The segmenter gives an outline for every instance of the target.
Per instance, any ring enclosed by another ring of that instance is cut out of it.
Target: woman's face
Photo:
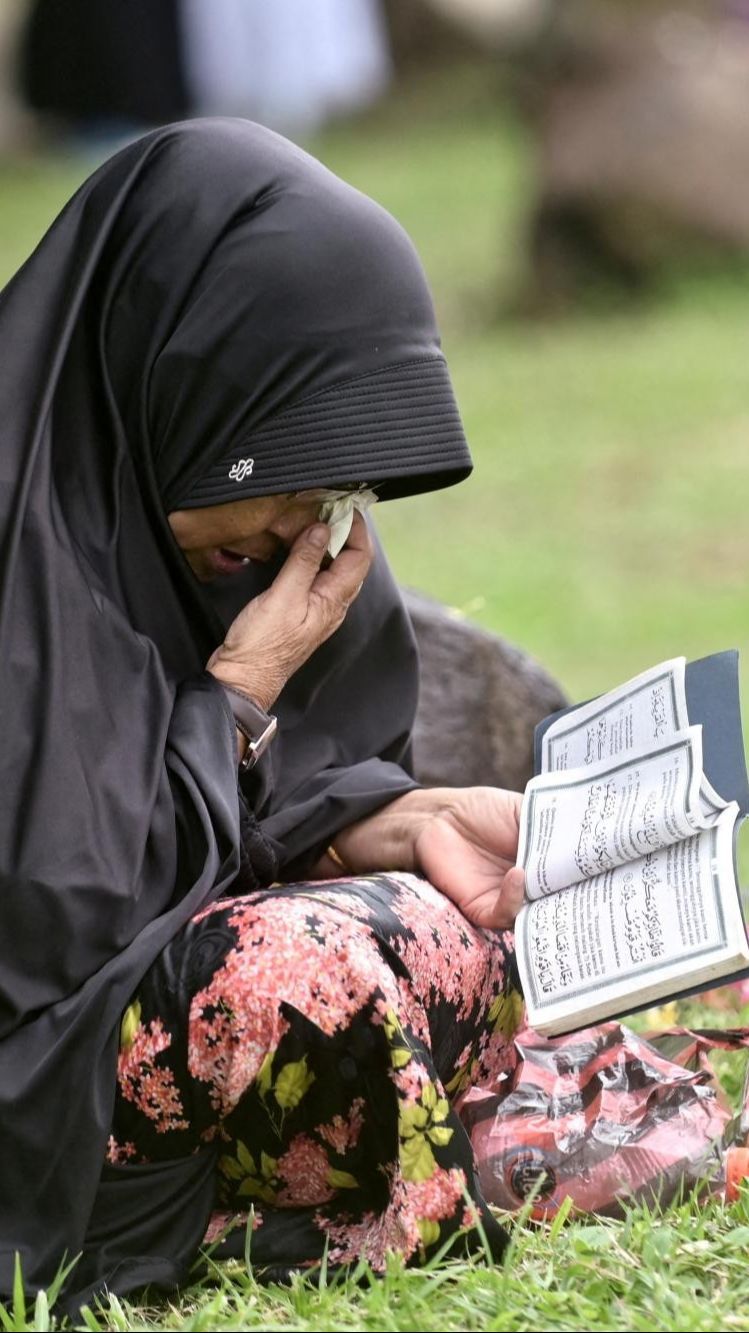
[[[323,496],[318,491],[240,499],[216,505],[172,511],[167,518],[174,536],[196,576],[202,582],[208,582],[219,576],[237,573],[250,561],[268,561],[282,548],[289,549],[300,532],[317,521]]]

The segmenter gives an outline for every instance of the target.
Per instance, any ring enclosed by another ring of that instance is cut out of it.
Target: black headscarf
[[[471,467],[445,372],[423,273],[409,241],[391,217],[287,142],[247,122],[223,120],[164,127],[123,151],[84,184],[0,299],[0,784],[0,1291],[9,1292],[16,1250],[29,1286],[50,1281],[62,1255],[86,1251],[74,1281],[124,1290],[138,1282],[178,1280],[199,1241],[211,1199],[211,1153],[160,1166],[101,1170],[113,1105],[119,1016],[152,960],[193,914],[234,884],[241,863],[258,848],[255,881],[304,866],[337,830],[410,789],[406,749],[416,701],[416,657],[408,622],[381,554],[342,629],[294,677],[278,702],[281,735],[239,796],[234,725],[222,689],[202,667],[238,608],[275,573],[253,570],[215,592],[199,586],[171,535],[165,514],[226,480],[228,459],[252,455],[255,493],[367,480],[392,495],[458,481]]]

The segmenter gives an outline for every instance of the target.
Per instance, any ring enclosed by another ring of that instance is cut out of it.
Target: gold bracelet
[[[332,843],[326,849],[328,857],[334,862],[336,866],[342,870],[346,874],[351,874],[350,869],[346,864]]]

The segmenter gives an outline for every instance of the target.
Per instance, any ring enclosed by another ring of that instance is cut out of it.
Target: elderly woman
[[[0,697],[2,720],[0,831],[0,1290],[10,1291],[16,1251],[29,1288],[51,1281],[64,1254],[80,1257],[67,1285],[72,1305],[104,1285],[115,1291],[181,1281],[207,1233],[240,1254],[251,1225],[253,1261],[275,1274],[319,1259],[327,1246],[333,1263],[363,1256],[378,1268],[391,1248],[418,1263],[458,1233],[470,1240],[478,1222],[497,1251],[503,1235],[482,1201],[454,1100],[471,1082],[505,1067],[518,1006],[509,933],[523,885],[515,863],[519,797],[494,789],[420,791],[408,772],[408,742],[417,696],[417,662],[409,625],[385,561],[360,512],[332,564],[321,509],[332,497],[362,508],[362,486],[383,500],[460,482],[471,467],[422,271],[409,240],[389,215],[287,142],[241,120],[167,126],[126,149],[85,183],[1,298]]]

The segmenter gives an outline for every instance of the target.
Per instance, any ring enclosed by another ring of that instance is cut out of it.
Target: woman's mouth
[[[241,553],[226,547],[216,547],[205,551],[205,559],[214,573],[221,575],[230,575],[235,574],[246,568],[253,563],[265,563],[272,558],[272,553],[266,550],[255,552],[250,555]]]
[[[236,574],[251,563],[251,558],[233,551],[229,548],[212,548],[207,554],[208,562],[216,573],[226,575]]]

